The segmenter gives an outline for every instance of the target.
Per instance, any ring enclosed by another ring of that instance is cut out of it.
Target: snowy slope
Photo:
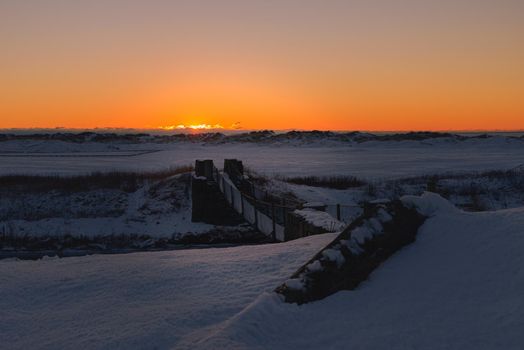
[[[22,191],[15,189],[8,190],[7,187],[0,189],[0,231],[6,235],[40,237],[58,237],[66,235],[92,238],[115,235],[145,235],[155,238],[171,238],[175,235],[182,236],[189,233],[195,234],[207,232],[215,226],[191,221],[191,200],[189,192],[190,173],[165,178],[139,183],[134,191],[127,191],[120,188],[97,188],[74,191],[59,188],[53,191]]]
[[[152,253],[138,253],[122,255],[102,255],[60,259],[50,259],[34,261],[0,260],[0,349],[130,349],[171,348],[185,336],[196,330],[216,324],[238,313],[261,293],[272,289],[287,278],[298,267],[334,238],[336,234],[323,234],[285,243],[268,245],[186,250]]]
[[[186,338],[180,348],[226,349],[523,349],[524,342],[524,208],[493,212],[467,213],[457,210],[442,200],[435,200],[434,195],[419,199],[410,198],[405,200],[418,203],[430,217],[422,227],[416,242],[396,254],[371,275],[370,280],[354,291],[340,292],[321,301],[301,306],[283,303],[275,293],[265,293],[243,311],[210,332],[201,332]]]

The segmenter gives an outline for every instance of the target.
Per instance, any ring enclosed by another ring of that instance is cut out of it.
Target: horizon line
[[[397,129],[385,130],[363,129],[307,129],[293,128],[275,129],[271,128],[253,129],[239,129],[221,128],[201,129],[183,128],[168,130],[156,127],[146,127],[142,128],[128,127],[78,127],[64,127],[58,126],[56,127],[18,127],[0,128],[0,131],[20,131],[43,130],[50,131],[54,130],[58,131],[62,130],[69,131],[80,131],[119,130],[152,131],[167,133],[181,133],[185,132],[200,133],[206,133],[226,131],[227,132],[243,132],[264,131],[287,132],[293,131],[308,132],[314,131],[329,132],[367,132],[372,133],[376,132],[383,133],[420,132],[453,133],[468,132],[468,133],[477,132],[524,132],[524,128],[516,129]]]

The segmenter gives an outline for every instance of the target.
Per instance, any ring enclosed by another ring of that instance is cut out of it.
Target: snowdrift
[[[425,194],[420,197],[403,197],[403,202],[429,216],[420,229],[416,241],[386,261],[357,290],[339,292],[323,300],[299,306],[286,303],[275,293],[265,293],[247,308],[209,333],[186,339],[178,348],[279,349],[410,349],[520,349],[524,343],[524,297],[524,208],[488,212],[470,213],[459,211],[437,195]]]
[[[334,238],[335,234],[324,234],[278,244],[252,245],[224,248],[195,249],[115,255],[99,255],[61,259],[50,258],[34,261],[0,260],[0,349],[168,349],[176,345],[181,339],[194,331],[212,326],[235,315],[248,305],[263,291],[270,290],[292,273],[294,269]]]

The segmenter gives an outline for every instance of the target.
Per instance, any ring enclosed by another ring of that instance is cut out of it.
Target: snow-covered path
[[[0,349],[59,349],[63,348],[94,349],[137,349],[170,348],[177,345],[178,341],[192,332],[225,320],[235,315],[262,293],[274,288],[316,252],[334,238],[335,234],[324,234],[282,244],[186,250],[120,255],[105,255],[33,261],[0,261]]]
[[[415,243],[405,248],[387,261],[372,274],[369,280],[356,290],[340,292],[323,300],[302,306],[285,304],[273,293],[265,293],[241,313],[224,323],[214,331],[185,339],[185,348],[272,349],[524,349],[524,208],[496,212],[466,213],[455,210],[440,210],[424,224]]]

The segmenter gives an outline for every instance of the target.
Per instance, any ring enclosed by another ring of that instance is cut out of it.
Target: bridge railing
[[[326,204],[326,212],[330,214],[334,218],[335,218],[339,221],[349,224],[350,223],[362,214],[363,210],[360,205],[352,204]]]
[[[220,190],[224,195],[227,201],[235,210],[235,211],[243,216],[245,220],[254,226],[261,232],[269,236],[270,234],[275,240],[282,241],[286,239],[284,233],[286,225],[287,213],[303,208],[302,204],[296,201],[280,199],[284,204],[275,203],[274,201],[264,200],[267,198],[273,198],[265,189],[261,189],[251,184],[249,186],[251,194],[243,192],[238,188],[228,174],[221,172],[215,167],[213,167],[213,179],[218,183]],[[335,204],[327,204],[325,211],[338,220],[348,224],[361,214],[362,210],[359,205]]]
[[[240,191],[227,174],[221,172],[214,168],[213,173],[214,180],[218,183],[220,190],[224,195],[227,201],[235,210],[235,211],[243,216],[245,220],[254,226],[261,232],[267,235],[271,235],[276,240],[281,241],[285,240],[284,232],[285,228],[286,212],[293,211],[299,207],[297,206],[277,204],[258,199],[253,196]]]

